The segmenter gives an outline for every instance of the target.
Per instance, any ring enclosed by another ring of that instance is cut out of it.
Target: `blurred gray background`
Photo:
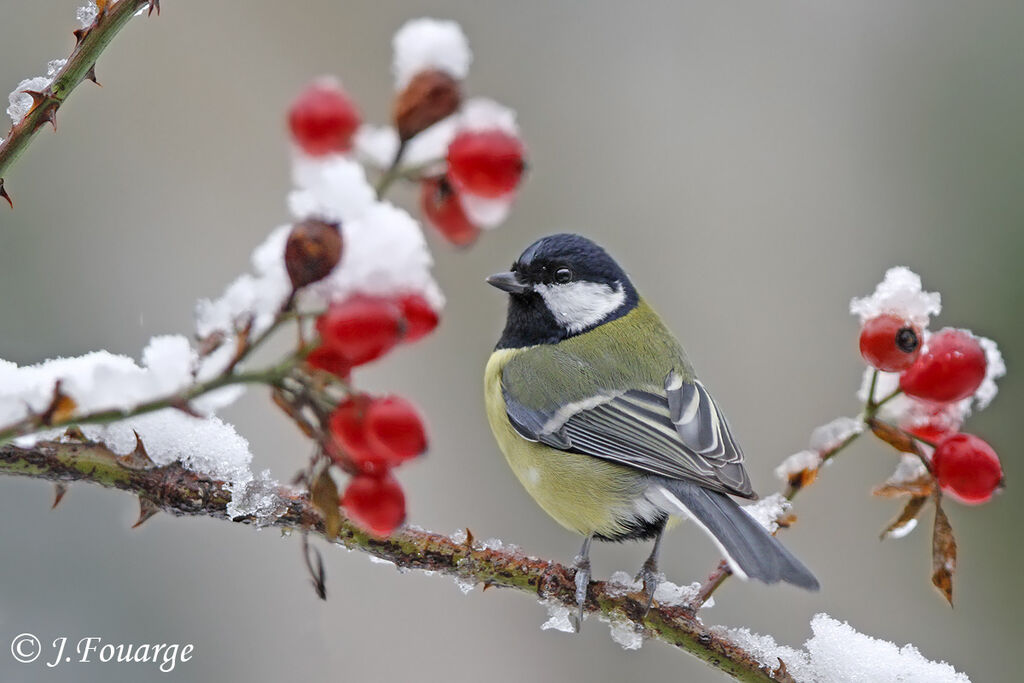
[[[1017,2],[575,2],[362,2],[234,0],[207,3],[164,1],[162,17],[134,20],[102,57],[97,68],[102,90],[86,82],[59,114],[59,132],[44,131],[6,178],[17,210],[0,207],[0,357],[23,363],[102,348],[135,356],[154,333],[190,332],[193,301],[222,292],[269,230],[285,221],[290,162],[282,115],[290,99],[315,74],[338,73],[371,121],[387,118],[391,93],[390,36],[404,20],[425,14],[459,20],[476,55],[467,87],[515,107],[530,150],[531,173],[510,222],[466,253],[431,238],[448,304],[439,333],[356,376],[364,388],[405,393],[426,408],[433,433],[430,457],[401,471],[415,525],[448,532],[468,525],[479,538],[497,536],[539,556],[570,560],[579,540],[553,523],[522,491],[493,444],[481,406],[481,371],[503,321],[504,301],[481,282],[540,234],[577,230],[610,247],[683,340],[743,440],[757,490],[775,490],[772,470],[781,458],[804,447],[811,428],[838,415],[854,415],[861,368],[848,298],[869,292],[889,265],[908,264],[944,297],[941,324],[966,326],[999,340],[1011,370],[994,405],[968,425],[1001,452],[1010,489],[991,505],[950,508],[961,557],[952,611],[931,587],[928,524],[901,541],[878,542],[878,533],[899,506],[867,494],[894,466],[894,454],[866,440],[844,454],[798,502],[799,523],[784,540],[822,579],[820,594],[729,582],[705,620],[748,627],[795,646],[808,638],[810,616],[823,610],[869,634],[917,647],[982,681],[1020,680],[1011,664],[1020,643],[1021,407],[1024,339],[1020,315],[1024,153],[1024,4]],[[579,637],[539,630],[546,612],[525,595],[495,590],[463,597],[451,581],[371,564],[364,555],[326,548],[329,601],[318,602],[308,584],[297,540],[211,520],[157,517],[133,532],[136,504],[126,495],[78,484],[54,513],[48,483],[0,477],[0,676],[4,681],[395,680],[722,680],[703,664],[657,642],[624,653],[593,620]],[[70,50],[76,0],[0,1],[0,93]],[[18,665],[7,655],[8,639],[26,630],[47,638],[99,635],[107,642],[193,642],[195,659],[164,676],[149,665]],[[288,479],[310,448],[258,390],[227,414],[251,441],[257,465]],[[718,559],[703,535],[685,526],[669,537],[662,566],[676,583],[701,579]],[[647,547],[601,545],[594,552],[596,576],[639,567]],[[410,206],[413,193],[402,189],[393,198]]]

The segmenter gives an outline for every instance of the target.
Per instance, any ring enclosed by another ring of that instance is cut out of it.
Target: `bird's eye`
[[[561,284],[568,283],[572,281],[574,277],[572,270],[566,267],[561,267],[556,270],[554,274],[554,281]]]

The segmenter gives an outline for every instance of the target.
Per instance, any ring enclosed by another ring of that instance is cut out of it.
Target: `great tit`
[[[558,523],[586,538],[576,559],[576,597],[581,620],[590,576],[589,550],[592,539],[615,541],[655,539],[653,549],[638,575],[650,606],[659,576],[657,565],[661,537],[670,517],[690,518],[715,541],[735,575],[771,583],[783,581],[814,591],[820,586],[811,572],[729,496],[756,499],[743,464],[743,454],[717,404],[700,381],[679,342],[639,294],[625,272],[607,252],[587,238],[573,234],[558,234],[537,240],[520,255],[508,272],[491,275],[486,282],[509,294],[506,326],[485,369],[485,402],[490,427],[513,472],[535,501]]]

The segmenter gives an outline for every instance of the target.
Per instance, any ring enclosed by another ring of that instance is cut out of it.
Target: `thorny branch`
[[[227,507],[232,495],[221,484],[176,465],[139,469],[128,466],[99,444],[87,442],[48,443],[25,449],[8,445],[0,448],[0,473],[59,482],[83,481],[129,492],[138,497],[143,514],[155,508],[176,516],[202,516],[228,520]],[[403,530],[387,538],[375,538],[343,517],[336,542],[350,549],[359,550],[394,563],[399,567],[434,571],[490,587],[513,588],[570,607],[575,607],[574,571],[563,565],[505,550],[486,549],[471,542],[459,543],[444,535],[418,530]],[[782,666],[774,672],[764,670],[750,653],[700,622],[687,608],[655,604],[644,617],[644,597],[640,592],[621,597],[603,582],[591,582],[585,609],[613,620],[630,619],[649,637],[659,639],[695,656],[741,681],[792,682]],[[324,521],[306,494],[282,487],[279,492],[282,514],[271,523],[278,527],[303,530],[324,537]],[[254,518],[244,517],[229,521],[254,525]]]
[[[0,144],[0,196],[13,206],[10,198],[4,189],[4,173],[27,147],[37,132],[48,122],[56,128],[56,114],[73,90],[85,79],[96,81],[95,66],[99,56],[117,34],[138,11],[147,8],[151,14],[154,9],[159,13],[159,0],[119,0],[115,2],[104,2],[96,19],[90,27],[75,31],[76,45],[64,66],[58,71],[50,85],[41,92],[28,92],[33,98],[33,108],[11,129],[9,134]]]

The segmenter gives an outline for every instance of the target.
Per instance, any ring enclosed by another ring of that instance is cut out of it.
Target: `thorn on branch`
[[[155,8],[158,17],[160,14],[160,0],[149,0],[148,7],[148,11],[147,16],[151,16]]]
[[[159,507],[149,499],[140,496],[139,499],[140,510],[138,519],[131,527],[132,529],[136,529],[160,511]]]
[[[13,202],[11,196],[7,192],[4,186],[4,180],[0,177],[0,198],[6,200],[9,205],[12,210],[13,208]]]
[[[54,485],[54,500],[51,509],[55,509],[63,499],[68,489],[67,483],[57,482]]]
[[[136,446],[133,452],[126,455],[117,457],[118,463],[129,469],[136,470],[147,470],[155,468],[156,465],[149,455],[138,433],[134,432],[136,440]],[[144,500],[140,498],[140,501]]]
[[[95,62],[89,69],[86,73],[84,78],[90,80],[95,84],[101,87],[103,86],[98,82],[96,75],[95,68]]]
[[[72,33],[75,37],[76,41],[76,49],[82,42],[89,33],[91,31],[91,27],[87,28],[83,28],[77,29]]]

